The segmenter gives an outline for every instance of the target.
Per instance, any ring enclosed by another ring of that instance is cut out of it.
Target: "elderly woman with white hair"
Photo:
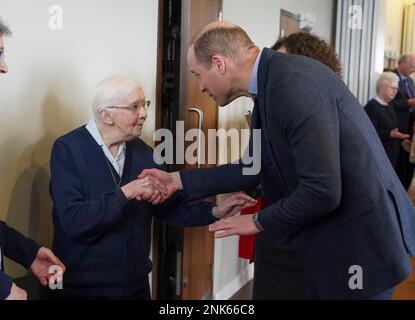
[[[373,124],[379,136],[392,165],[396,170],[396,164],[402,141],[410,137],[409,135],[399,132],[399,120],[391,103],[398,92],[399,88],[399,78],[395,73],[389,72],[385,72],[379,78],[376,85],[376,89],[377,95],[364,107]]]
[[[154,161],[152,149],[138,138],[143,128],[150,102],[146,99],[141,84],[126,77],[117,76],[106,79],[99,84],[93,102],[94,117],[87,124],[59,138],[53,146],[51,158],[51,181],[50,190],[54,205],[53,210],[54,235],[53,247],[67,266],[63,289],[54,293],[58,299],[150,299],[148,274],[151,270],[151,262],[149,258],[152,214],[156,215],[164,222],[178,226],[198,226],[210,224],[220,218],[235,214],[243,207],[252,206],[256,201],[244,194],[237,194],[230,197],[219,207],[208,202],[190,203],[179,193],[162,205],[157,205],[163,201],[163,187],[150,178],[136,179],[143,169],[160,168]]]

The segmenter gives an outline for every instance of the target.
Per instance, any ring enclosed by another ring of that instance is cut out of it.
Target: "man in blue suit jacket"
[[[399,90],[395,98],[391,104],[393,105],[399,120],[399,129],[401,132],[413,135],[413,124],[415,120],[414,112],[415,102],[415,88],[411,76],[415,71],[415,54],[405,54],[400,57],[397,69],[393,71],[399,76]],[[409,162],[409,154],[402,148],[400,148],[400,152],[397,164],[397,170],[398,176],[406,189],[408,189],[412,180],[414,169],[414,165]]]
[[[219,105],[226,105],[241,95],[255,97],[253,127],[262,130],[262,168],[259,176],[243,176],[243,164],[228,165],[212,169],[192,170],[168,175],[151,169],[141,174],[154,176],[165,182],[170,192],[183,188],[191,198],[221,192],[231,192],[256,185],[260,179],[268,207],[253,216],[244,215],[216,222],[211,228],[218,238],[238,235],[257,234],[255,276],[266,277],[273,267],[264,256],[271,253],[260,248],[266,241],[276,246],[289,243],[305,266],[306,298],[319,299],[389,299],[394,287],[411,274],[409,259],[415,253],[415,211],[392,168],[374,128],[362,107],[338,76],[320,63],[304,57],[277,53],[267,49],[260,51],[240,27],[224,22],[216,22],[209,25],[199,34],[189,52],[189,68],[199,79],[200,89],[214,98]]]
[[[53,253],[48,249],[41,247],[32,240],[27,238],[8,226],[2,221],[0,221],[0,300],[8,299],[19,300],[26,299],[27,295],[25,291],[16,286],[13,282],[3,271],[3,254],[8,257],[19,263],[26,268],[31,270],[38,278],[42,285],[46,285],[50,277],[49,268],[54,265],[60,265],[63,272],[65,267]],[[10,29],[2,22],[0,16],[0,73],[4,74],[8,72],[7,66],[4,60],[4,47],[3,36],[7,36],[11,34]]]

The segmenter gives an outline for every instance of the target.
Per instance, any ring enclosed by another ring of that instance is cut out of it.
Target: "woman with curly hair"
[[[321,39],[317,36],[306,32],[297,32],[278,40],[271,48],[272,49],[282,53],[287,53],[305,56],[319,61],[327,66],[341,77],[342,71],[340,62],[334,48],[329,45],[326,41]]]

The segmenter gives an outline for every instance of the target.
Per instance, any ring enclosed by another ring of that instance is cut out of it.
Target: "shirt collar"
[[[397,70],[397,72],[400,78],[400,80],[406,80],[407,78],[407,77],[403,75]]]
[[[387,103],[381,98],[379,96],[375,96],[375,97],[374,99],[382,105],[384,106],[388,106],[389,104]]]
[[[124,155],[126,147],[126,143],[125,142],[123,143],[119,146],[117,156],[114,158],[112,154],[108,148],[105,144],[101,134],[99,131],[98,127],[94,118],[93,118],[87,123],[86,128],[94,139],[103,150],[107,158],[118,161],[117,160],[123,155]]]
[[[259,65],[263,50],[261,50],[256,59],[256,61],[253,68],[251,78],[249,84],[249,92],[251,95],[252,96],[256,96],[258,93],[258,73]]]

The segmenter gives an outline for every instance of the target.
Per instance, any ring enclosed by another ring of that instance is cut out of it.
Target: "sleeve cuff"
[[[125,195],[122,191],[121,188],[119,188],[115,190],[115,194],[117,198],[120,202],[122,207],[123,207],[129,204],[129,200],[127,199]]]
[[[40,250],[41,246],[34,241],[30,239],[28,240],[31,240],[31,247],[30,251],[32,254],[31,256],[29,255],[27,260],[23,261],[21,261],[21,264],[27,269],[29,269],[34,261],[37,255],[39,250]]]
[[[291,223],[286,222],[276,218],[273,210],[272,206],[259,211],[257,217],[258,221],[262,228],[268,232],[271,232],[276,235],[280,242],[284,242],[290,239],[302,229],[302,227],[298,225]]]
[[[183,171],[179,171],[179,173],[181,181],[183,187],[182,190],[181,190],[185,197],[188,197],[189,195],[187,191],[188,189],[187,187],[188,183],[187,176],[186,172],[188,172],[188,170],[181,170]]]
[[[11,289],[13,283],[11,279],[5,274],[1,271],[0,272],[0,300],[4,300],[10,295]]]

